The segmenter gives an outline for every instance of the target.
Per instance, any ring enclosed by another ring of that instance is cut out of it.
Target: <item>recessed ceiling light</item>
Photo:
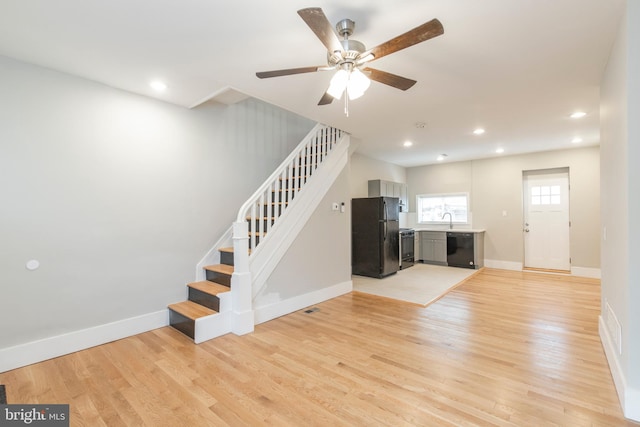
[[[403,144],[404,147],[409,147],[413,145],[414,144],[410,141],[405,141]]]
[[[583,139],[579,137],[575,137],[574,139],[573,137],[572,143],[577,144],[583,142]]]
[[[480,135],[485,133],[485,129],[481,128],[478,128],[473,131],[473,133],[476,135]]]
[[[442,154],[437,157],[437,161],[443,161],[447,156],[447,154]]]
[[[576,111],[569,116],[574,119],[581,118],[587,115],[585,114],[587,113],[580,111]]]
[[[504,153],[504,148],[498,148],[494,151],[499,154]]]
[[[149,83],[150,87],[157,91],[162,91],[166,90],[167,86],[166,84],[160,81],[153,81]]]

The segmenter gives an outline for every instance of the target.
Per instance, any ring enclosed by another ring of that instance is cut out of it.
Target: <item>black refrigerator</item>
[[[380,278],[396,273],[399,268],[399,198],[391,197],[373,197],[371,198],[360,198],[352,199],[352,274]]]

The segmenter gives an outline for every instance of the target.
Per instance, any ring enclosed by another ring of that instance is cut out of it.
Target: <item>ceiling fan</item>
[[[372,80],[403,90],[407,90],[415,84],[414,80],[365,66],[370,62],[403,49],[443,34],[444,30],[440,21],[434,19],[371,49],[366,49],[364,44],[356,40],[350,39],[355,27],[354,21],[345,18],[336,24],[336,33],[321,8],[306,8],[298,11],[300,16],[321,41],[327,49],[327,65],[315,66],[260,72],[255,73],[258,78],[267,78],[320,71],[333,70],[337,71],[331,81],[329,88],[319,101],[318,105],[330,104],[334,99],[340,99],[343,93],[348,93],[345,97],[345,112],[348,116],[348,99],[355,99],[362,95]],[[342,37],[341,41],[338,36]]]

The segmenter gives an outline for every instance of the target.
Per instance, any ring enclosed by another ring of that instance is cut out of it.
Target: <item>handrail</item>
[[[318,123],[305,137],[301,142],[271,175],[243,205],[238,212],[237,222],[249,221],[249,247],[255,249],[260,240],[271,228],[275,222],[284,212],[287,206],[293,199],[316,169],[333,148],[342,136],[343,131]]]

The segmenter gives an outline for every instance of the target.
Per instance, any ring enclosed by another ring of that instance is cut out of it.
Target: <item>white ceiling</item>
[[[585,145],[599,144],[599,84],[624,6],[624,0],[391,0],[317,1],[307,4],[292,0],[267,1],[263,0],[1,0],[0,5],[0,54],[191,108],[230,87],[309,118],[344,129],[360,140],[358,152],[404,166],[434,163],[438,154],[447,153],[447,162],[495,156],[496,148],[503,147],[504,155],[575,147],[571,140],[578,135]],[[350,116],[345,117],[341,100],[326,106],[316,106],[333,73],[327,71],[260,80],[254,72],[326,64],[326,50],[296,12],[304,7],[321,7],[332,24],[347,17],[357,22],[353,38],[371,48],[436,17],[444,25],[444,35],[397,52],[371,63],[372,67],[419,81],[406,92],[374,82],[363,97],[350,103]],[[160,95],[147,86],[152,79],[162,79],[169,88]],[[567,116],[577,109],[589,114],[578,121]],[[471,133],[477,126],[487,129],[484,135],[476,136]],[[407,150],[401,144],[408,139],[415,144]]]

